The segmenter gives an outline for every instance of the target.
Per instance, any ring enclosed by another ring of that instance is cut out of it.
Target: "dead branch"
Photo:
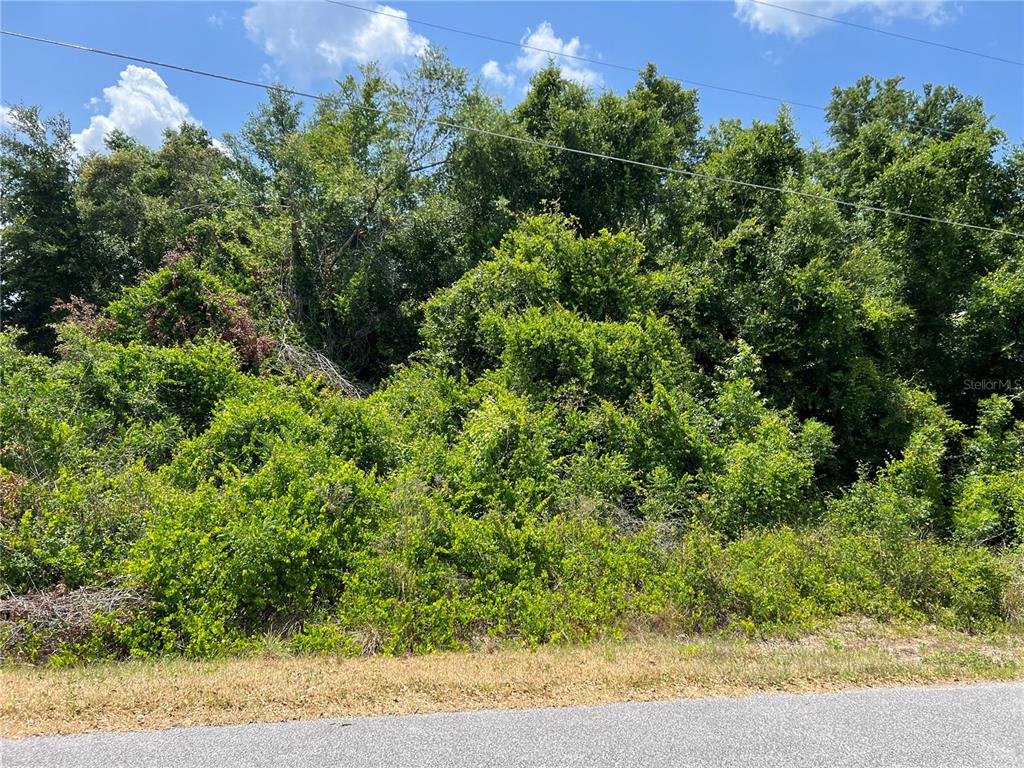
[[[305,376],[316,374],[322,376],[329,386],[344,392],[350,396],[360,398],[366,395],[365,390],[360,386],[342,374],[341,370],[328,358],[316,350],[291,344],[281,341],[278,345],[278,357],[281,362],[300,375]]]
[[[72,590],[62,584],[53,589],[20,595],[10,593],[0,601],[0,658],[5,658],[28,645],[42,657],[52,655],[65,643],[85,640],[95,630],[97,617],[101,616],[119,623],[127,622],[148,605],[148,601],[139,589],[129,586],[87,586]]]

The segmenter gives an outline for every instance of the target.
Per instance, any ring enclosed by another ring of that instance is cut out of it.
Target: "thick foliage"
[[[1021,246],[1006,236],[884,216],[761,188],[767,185],[994,227],[1024,228],[1020,152],[1004,152],[979,102],[946,87],[916,93],[868,79],[836,93],[828,113],[835,147],[807,152],[785,111],[772,123],[723,122],[701,133],[695,94],[647,69],[627,95],[594,94],[547,68],[510,112],[481,92],[434,50],[400,83],[369,66],[307,115],[277,94],[219,152],[202,129],[184,124],[155,151],[115,134],[105,155],[74,156],[66,123],[20,108],[3,142],[4,317],[25,328],[0,333],[0,587],[24,596],[23,605],[78,606],[65,636],[0,621],[4,653],[57,660],[164,653],[204,656],[251,647],[274,633],[299,650],[402,653],[496,642],[574,642],[636,630],[786,632],[847,614],[934,621],[976,632],[1018,619],[1024,525],[1024,457]],[[693,177],[605,162],[425,122],[450,116],[500,131],[697,171]],[[761,187],[712,184],[708,175],[735,178]]]

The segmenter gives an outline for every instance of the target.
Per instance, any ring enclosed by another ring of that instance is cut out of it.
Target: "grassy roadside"
[[[291,719],[605,703],[614,701],[738,695],[778,691],[806,692],[877,686],[1024,679],[1024,634],[978,637],[927,627],[898,627],[851,622],[800,639],[753,641],[728,637],[648,638],[578,647],[544,647],[536,651],[502,650],[398,658],[262,655],[200,663],[179,659],[55,669],[0,667],[0,721],[4,737],[278,721]]]

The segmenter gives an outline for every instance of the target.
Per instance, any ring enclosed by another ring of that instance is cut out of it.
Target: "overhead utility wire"
[[[416,25],[433,28],[483,40],[547,54],[554,56],[633,73],[640,73],[643,69],[632,66],[614,63],[591,57],[553,50],[521,42],[491,36],[423,20],[410,18],[403,13],[396,13],[345,2],[341,0],[324,0],[331,4],[381,16],[403,20]],[[748,96],[825,112],[826,107],[792,100],[765,94],[687,79],[666,76],[667,79],[683,84],[695,85],[704,88],[722,91],[739,95]]]
[[[545,53],[550,55],[637,74],[642,73],[643,69],[632,66],[610,62],[592,57],[562,52],[525,43],[496,37],[476,32],[409,17],[403,13],[397,13],[346,2],[342,0],[324,0],[330,4],[381,16],[402,20],[419,26],[428,27],[518,48]],[[766,94],[693,80],[662,75],[668,80],[684,85],[692,85],[733,94],[762,99],[793,106],[827,112],[827,107],[821,105],[802,102]],[[955,135],[954,131],[936,127],[923,127],[917,130],[923,133],[938,133],[944,135]]]
[[[1005,58],[974,50],[959,47],[935,41],[916,37],[820,14],[780,5],[764,0],[747,0],[751,3],[807,17],[843,25],[892,37],[962,53],[1018,66],[1024,66],[1024,61]]]
[[[527,137],[509,135],[487,129],[436,118],[422,118],[419,122],[497,138],[556,151],[620,163],[708,181],[785,194],[826,202],[854,209],[1011,236],[1024,239],[1024,233],[884,208],[863,203],[846,201],[825,195],[745,181],[701,172],[675,168],[617,156],[570,147]],[[283,86],[269,84],[194,68],[62,41],[0,29],[0,34],[29,41],[145,64],[258,88],[268,92],[276,92],[321,101],[337,101],[351,108],[397,118],[409,117],[393,110],[378,108],[344,100],[335,100],[320,94],[314,94]]]

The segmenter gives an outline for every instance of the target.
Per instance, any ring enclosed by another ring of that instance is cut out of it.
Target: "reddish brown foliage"
[[[27,480],[23,477],[14,473],[5,471],[0,468],[0,519],[3,519],[7,513],[15,509],[18,498],[19,490],[26,484]]]
[[[97,306],[73,294],[68,300],[60,299],[55,300],[52,306],[52,311],[66,313],[65,322],[78,326],[89,336],[94,336],[108,326],[110,321],[100,316],[100,312]]]
[[[253,318],[244,305],[244,297],[236,296],[231,299],[222,296],[218,300],[219,308],[227,323],[221,331],[221,338],[235,347],[243,361],[252,368],[260,364],[270,353],[273,347],[273,339],[260,333]]]

